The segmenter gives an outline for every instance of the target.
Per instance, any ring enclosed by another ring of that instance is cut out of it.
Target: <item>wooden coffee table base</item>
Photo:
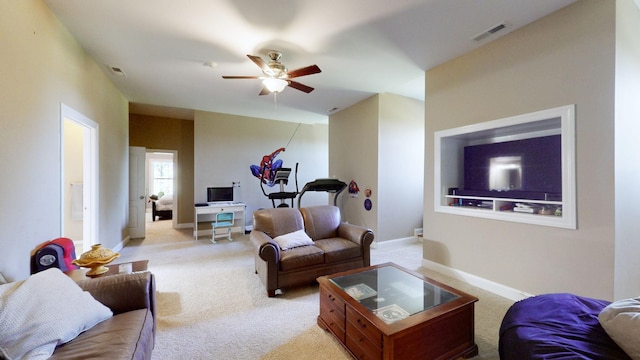
[[[440,305],[391,324],[387,324],[325,277],[318,278],[320,285],[320,314],[317,320],[319,326],[333,335],[349,352],[355,359],[456,359],[461,357],[468,358],[478,355],[478,348],[474,340],[474,303],[478,299],[441,284],[437,285],[456,293],[460,298],[449,303]],[[335,275],[343,275],[348,272]]]

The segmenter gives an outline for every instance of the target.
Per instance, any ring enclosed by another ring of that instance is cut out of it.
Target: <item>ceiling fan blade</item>
[[[258,56],[251,55],[247,55],[265,74],[269,74],[273,75],[273,71],[263,59]]]
[[[288,87],[289,86],[298,90],[308,93],[312,92],[314,89],[315,88],[311,87],[308,86],[295,81],[289,81]]]
[[[223,79],[259,79],[259,77],[257,76],[222,76]]]
[[[266,95],[270,94],[270,91],[265,87],[264,86],[259,94],[260,95]]]
[[[293,78],[303,76],[319,73],[321,72],[320,68],[316,65],[313,65],[293,70],[288,72],[289,78]]]

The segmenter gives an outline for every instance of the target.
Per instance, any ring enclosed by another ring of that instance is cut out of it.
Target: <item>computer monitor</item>
[[[207,187],[207,202],[222,202],[233,201],[234,199],[233,187]]]

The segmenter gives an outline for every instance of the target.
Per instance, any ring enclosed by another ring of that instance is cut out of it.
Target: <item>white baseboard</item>
[[[194,227],[193,223],[178,223],[180,224],[176,224],[176,228],[179,229],[193,228]]]
[[[532,296],[534,295],[492,281],[475,275],[440,264],[429,260],[423,259],[422,264],[424,267],[450,277],[456,279],[463,281],[472,285],[491,292],[503,297],[507,298],[513,301],[518,301]]]
[[[388,240],[380,242],[375,240],[371,245],[371,248],[376,249],[381,249],[399,246],[410,244],[418,243],[420,241],[416,237],[412,236],[410,237],[400,238],[396,239]]]
[[[118,252],[123,249],[130,240],[130,237],[128,236],[124,239],[112,249],[112,251],[117,252]]]

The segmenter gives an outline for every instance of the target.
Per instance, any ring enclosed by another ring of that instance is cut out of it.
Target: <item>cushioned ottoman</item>
[[[550,359],[576,359],[607,360],[618,359],[629,360],[630,358],[611,338],[599,323],[598,315],[611,302],[563,293],[535,296],[516,302],[507,312],[502,322],[499,334],[499,352],[501,360]]]

